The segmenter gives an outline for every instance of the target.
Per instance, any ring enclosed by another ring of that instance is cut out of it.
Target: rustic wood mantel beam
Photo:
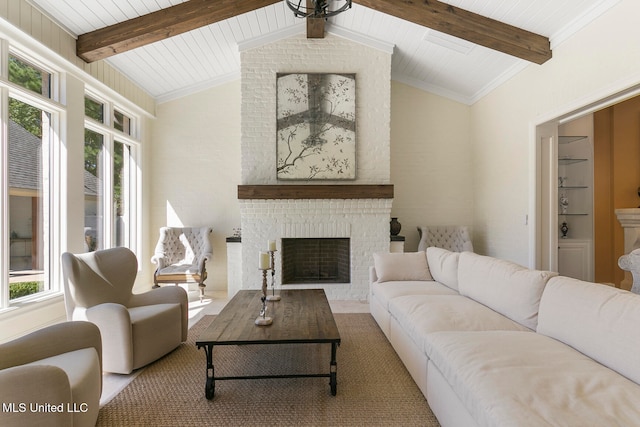
[[[282,0],[190,0],[185,2],[116,24],[81,35],[77,38],[76,49],[76,54],[86,62],[93,62],[120,53],[158,41],[245,13],[280,2]]]
[[[238,200],[265,199],[369,199],[394,198],[394,185],[357,185],[352,185],[238,185]]]
[[[502,22],[467,11],[436,0],[354,0],[357,4],[397,17],[468,41],[498,51],[541,65],[552,57],[549,39],[545,37],[510,25]]]

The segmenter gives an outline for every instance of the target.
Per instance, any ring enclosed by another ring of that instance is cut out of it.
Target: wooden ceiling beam
[[[543,36],[450,5],[436,0],[354,0],[354,2],[377,11],[385,13],[468,41],[495,50],[541,65],[552,57],[549,39]]]
[[[282,1],[283,0],[190,0],[180,4],[78,36],[76,47],[77,55],[87,62],[92,62],[183,33]],[[435,0],[353,0],[361,5],[495,50],[539,64],[546,62],[552,55],[548,38]],[[307,37],[324,37],[324,19],[307,19]]]
[[[306,17],[306,24],[307,38],[324,38],[325,32],[325,18],[320,18]],[[314,9],[313,0],[306,0],[306,4],[307,12]]]
[[[76,49],[76,54],[86,62],[93,62],[120,53],[183,33],[276,3],[282,0],[191,0],[116,24],[81,35],[77,38]]]

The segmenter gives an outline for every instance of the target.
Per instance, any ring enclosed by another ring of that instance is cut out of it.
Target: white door
[[[536,150],[536,218],[535,225],[536,257],[535,262],[536,268],[545,270],[558,271],[558,219],[557,202],[558,192],[557,188],[558,176],[557,164],[558,152],[558,123],[554,121],[538,126],[536,130],[537,145]]]

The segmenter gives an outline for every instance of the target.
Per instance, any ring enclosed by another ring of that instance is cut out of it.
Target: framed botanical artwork
[[[356,178],[356,157],[355,74],[299,73],[277,74],[277,179],[284,180],[352,180]]]

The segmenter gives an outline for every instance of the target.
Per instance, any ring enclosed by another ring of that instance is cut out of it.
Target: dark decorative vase
[[[397,217],[392,217],[390,223],[390,233],[392,236],[396,236],[400,233],[401,229],[401,225]]]
[[[565,239],[567,238],[567,234],[569,229],[567,223],[565,222],[563,222],[561,227],[560,229],[562,233],[562,234],[561,238]]]

